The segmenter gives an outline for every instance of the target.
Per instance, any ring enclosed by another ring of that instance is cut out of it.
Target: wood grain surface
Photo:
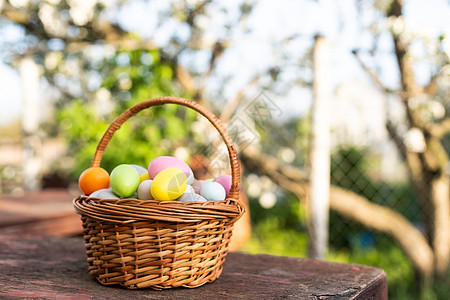
[[[384,271],[373,267],[326,262],[309,259],[263,255],[252,255],[240,253],[229,253],[226,259],[223,273],[216,281],[194,289],[180,288],[158,291],[149,289],[131,290],[113,286],[104,287],[88,274],[83,240],[81,236],[65,237],[34,235],[0,234],[0,299],[19,299],[23,298],[46,299],[248,299],[387,299],[387,285]]]

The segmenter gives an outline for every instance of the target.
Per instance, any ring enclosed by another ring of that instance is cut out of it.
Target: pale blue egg
[[[148,170],[145,168],[141,166],[134,164],[130,164],[130,166],[132,166],[138,173],[140,175],[144,173],[148,173]]]
[[[188,185],[192,185],[194,181],[194,175],[192,170],[190,168],[190,173],[187,179],[187,181]]]
[[[202,196],[208,200],[216,201],[225,200],[226,194],[226,192],[224,188],[220,183],[214,182],[207,182],[202,188],[200,194]]]

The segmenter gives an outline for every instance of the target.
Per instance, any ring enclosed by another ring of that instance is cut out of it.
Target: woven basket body
[[[228,249],[234,223],[243,215],[244,209],[239,200],[239,166],[235,149],[224,127],[216,117],[193,101],[174,97],[161,97],[142,102],[127,110],[112,123],[101,140],[93,159],[92,166],[99,166],[105,148],[114,133],[126,120],[140,111],[151,106],[172,103],[178,104],[192,108],[207,118],[220,133],[228,149],[230,159],[232,178],[232,186],[227,199],[222,201],[190,202],[125,199],[102,199],[79,196],[73,201],[76,212],[81,215],[89,269],[89,273],[95,276],[104,285],[118,284],[130,289],[144,288],[163,289],[181,286],[193,288],[215,280],[220,276]]]

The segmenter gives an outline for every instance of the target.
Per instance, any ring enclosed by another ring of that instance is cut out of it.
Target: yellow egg
[[[150,179],[149,176],[148,172],[145,172],[141,174],[140,177],[140,183],[141,183],[146,180],[149,180]]]
[[[177,168],[167,168],[158,173],[154,178],[151,187],[151,193],[154,198],[161,201],[174,200],[181,196],[187,188],[187,178],[184,172]]]

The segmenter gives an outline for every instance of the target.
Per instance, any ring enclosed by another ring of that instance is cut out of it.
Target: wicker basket
[[[231,167],[232,185],[227,199],[222,201],[194,202],[164,201],[128,199],[102,199],[80,196],[73,200],[75,211],[82,216],[82,220],[89,272],[93,275],[104,285],[118,284],[130,289],[144,288],[165,289],[180,286],[194,288],[215,280],[220,276],[228,249],[234,223],[243,215],[245,209],[239,200],[239,186],[240,178],[239,165],[235,148],[222,123],[211,113],[195,102],[177,97],[161,97],[138,103],[121,114],[109,127],[99,143],[92,162],[92,167],[99,166],[104,151],[113,134],[128,119],[144,109],[157,105],[171,103],[189,107],[207,118],[219,132],[228,149]]]

